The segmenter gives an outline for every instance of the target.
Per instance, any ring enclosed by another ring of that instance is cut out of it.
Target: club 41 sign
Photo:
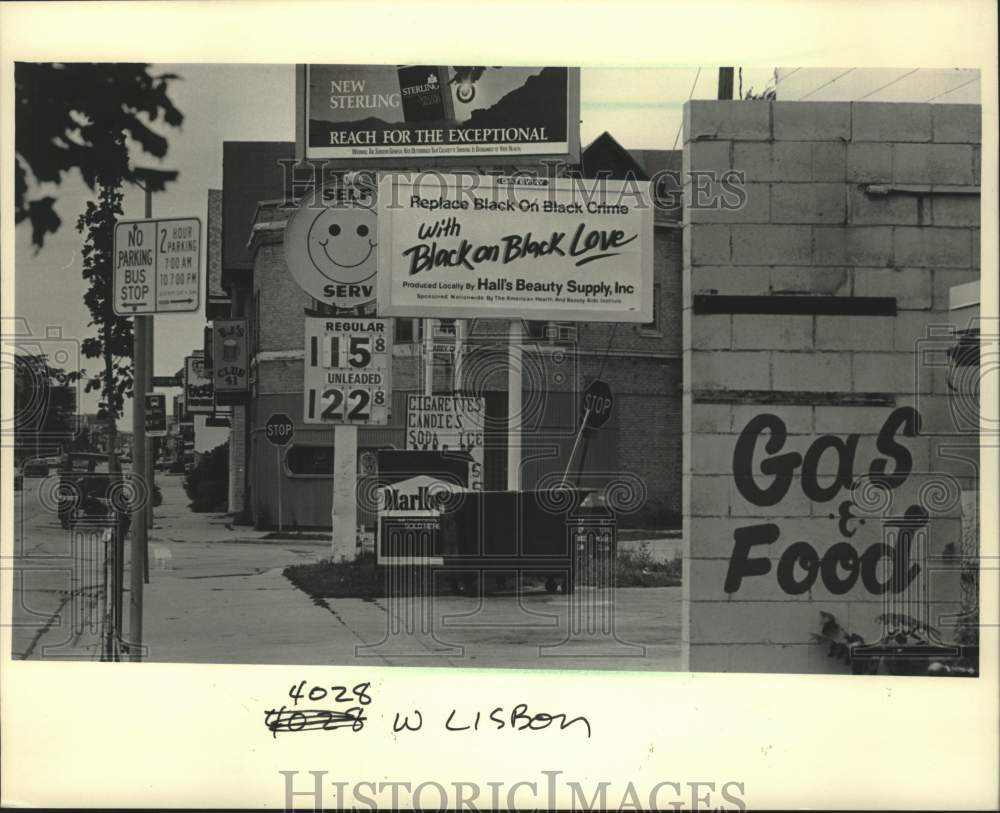
[[[349,184],[330,184],[305,196],[287,223],[284,239],[284,253],[289,270],[296,283],[307,293],[318,301],[343,308],[364,305],[374,300],[376,292],[377,250],[375,203],[373,189]]]
[[[380,315],[457,318],[515,318],[648,323],[652,318],[653,286],[653,213],[648,182],[557,178],[393,173],[380,176],[378,217],[380,253],[378,308]]]
[[[320,317],[307,317],[305,323],[305,377],[304,422],[318,424],[385,424],[389,421],[391,401],[390,373],[391,369],[391,321],[379,319]]]

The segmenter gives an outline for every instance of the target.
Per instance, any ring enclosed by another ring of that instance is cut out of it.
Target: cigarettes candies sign
[[[291,275],[303,290],[318,301],[342,307],[354,307],[371,302],[375,297],[375,277],[377,269],[377,252],[374,190],[360,185],[331,185],[322,188],[315,194],[307,194],[287,223],[284,241],[285,258]]]
[[[351,160],[392,159],[396,161],[423,158],[438,162],[468,157],[501,159],[506,163],[516,163],[519,157],[555,156],[575,158],[579,150],[579,71],[563,67],[500,67],[401,65],[304,65],[297,72],[299,154],[308,159],[347,159]]]
[[[305,327],[305,377],[304,422],[316,424],[385,424],[389,422],[391,399],[390,373],[391,369],[391,321],[378,319],[307,317]]]
[[[388,173],[380,177],[378,210],[380,257],[378,300],[380,315],[459,318],[495,317],[644,323],[652,320],[653,282],[653,213],[648,182],[461,175]]]
[[[446,452],[451,450],[468,452],[472,459],[469,475],[469,488],[481,491],[483,482],[483,459],[485,439],[485,399],[477,397],[442,395],[427,396],[410,394],[408,398],[406,424],[406,450],[416,450]]]

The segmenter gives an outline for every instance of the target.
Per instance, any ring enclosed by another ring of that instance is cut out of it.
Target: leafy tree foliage
[[[56,451],[56,447],[71,448],[76,428],[76,389],[73,385],[80,379],[81,373],[52,367],[45,355],[26,353],[15,354],[14,383],[14,426],[18,457],[44,447],[50,452]]]
[[[82,255],[83,259],[82,276],[91,284],[83,298],[92,316],[89,325],[99,327],[99,336],[85,338],[80,348],[86,358],[103,358],[104,366],[101,372],[87,379],[86,392],[99,390],[103,396],[99,409],[99,416],[108,419],[109,428],[113,433],[114,421],[121,416],[125,397],[132,395],[133,379],[132,357],[133,345],[132,319],[114,314],[112,295],[113,281],[113,244],[115,225],[122,212],[122,192],[117,178],[102,177],[98,181],[98,202],[88,201],[85,212],[78,218],[77,231],[86,234]],[[124,145],[119,137],[116,148],[124,152]]]
[[[186,494],[191,500],[190,507],[195,512],[225,511],[228,492],[228,469],[229,465],[228,442],[227,441],[202,455],[197,465],[186,475],[183,484]]]
[[[123,138],[128,138],[150,156],[163,159],[168,149],[167,139],[151,127],[161,120],[170,127],[180,127],[184,117],[168,96],[168,84],[179,77],[173,74],[151,75],[145,63],[34,63],[20,62],[15,64],[15,222],[30,221],[34,246],[41,248],[47,235],[57,231],[61,222],[54,210],[55,198],[50,194],[31,197],[30,185],[60,184],[68,171],[77,168],[88,187],[94,192],[101,177],[135,181],[136,169],[130,165],[128,152],[119,148]],[[155,192],[178,175],[170,170],[145,170],[141,178]]]

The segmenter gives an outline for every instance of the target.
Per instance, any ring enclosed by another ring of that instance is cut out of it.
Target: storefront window
[[[288,475],[294,477],[332,477],[334,469],[334,447],[330,445],[316,445],[294,444],[289,447],[285,457],[285,470]],[[390,445],[359,447],[358,454],[358,472],[360,476],[374,475],[377,470],[377,450],[396,448]]]
[[[395,323],[395,343],[412,343],[421,341],[421,319],[396,318]]]
[[[653,312],[651,321],[641,326],[641,332],[645,335],[661,335],[660,314],[660,303],[661,287],[659,283],[655,283],[653,293]]]
[[[305,445],[293,444],[288,450],[285,457],[285,466],[287,473],[291,476],[308,476],[329,477],[333,475],[334,466],[333,462],[334,454],[334,446]]]

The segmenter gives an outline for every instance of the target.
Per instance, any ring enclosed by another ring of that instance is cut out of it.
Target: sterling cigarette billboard
[[[415,158],[437,164],[501,159],[506,165],[546,157],[577,158],[579,151],[579,70],[565,67],[519,67],[387,65],[301,65],[297,72],[297,138],[300,157],[307,159],[364,160],[369,166],[371,159],[413,165]]]
[[[455,318],[500,318],[647,323],[652,320],[653,288],[653,218],[649,182],[433,173],[417,175],[390,173],[380,175],[378,201],[379,264],[377,306],[380,315]]]

